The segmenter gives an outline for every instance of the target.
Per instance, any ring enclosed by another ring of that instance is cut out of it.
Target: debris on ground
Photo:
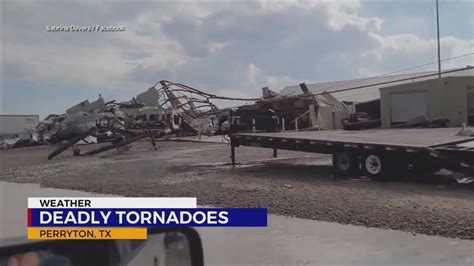
[[[262,92],[263,98],[256,101],[252,104],[245,105],[235,108],[229,110],[230,114],[229,122],[233,131],[264,131],[307,130],[334,129],[342,129],[341,120],[348,117],[350,113],[349,107],[344,103],[338,100],[330,93],[314,94],[309,91],[305,83],[301,83],[299,86],[303,94],[291,96],[281,95],[271,90],[267,87],[262,88]]]
[[[466,124],[463,123],[462,128],[456,135],[459,136],[474,136],[474,128],[470,127],[467,127]]]
[[[465,177],[457,179],[457,182],[460,184],[469,184],[474,182],[474,177]]]
[[[5,149],[11,148],[14,147],[15,144],[20,141],[20,138],[16,136],[11,137],[2,139],[1,143],[0,143],[2,148]]]
[[[442,118],[433,119],[429,120],[423,115],[421,115],[408,120],[404,123],[399,124],[390,126],[393,128],[437,128],[448,127],[450,120]]]

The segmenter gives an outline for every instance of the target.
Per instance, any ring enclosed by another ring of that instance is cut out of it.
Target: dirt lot
[[[124,154],[109,153],[88,157],[73,157],[70,150],[52,160],[46,160],[47,154],[54,148],[44,146],[0,151],[1,181],[39,183],[43,186],[131,196],[197,196],[199,205],[207,205],[231,207],[267,207],[272,213],[318,220],[408,231],[415,233],[474,239],[474,186],[457,184],[451,179],[444,176],[412,177],[404,176],[394,181],[377,182],[362,178],[336,177],[331,174],[330,156],[307,153],[280,151],[277,159],[271,159],[272,150],[244,147],[237,148],[237,167],[229,165],[229,147],[221,144],[182,142],[158,142],[159,151],[148,151],[149,143],[136,143],[130,151]],[[93,147],[82,146],[82,151]]]

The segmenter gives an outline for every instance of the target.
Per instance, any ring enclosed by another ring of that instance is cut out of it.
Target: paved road
[[[415,235],[398,231],[369,228],[295,218],[290,218],[274,215],[269,215],[269,228],[199,228],[203,242],[206,265],[324,265],[328,264],[349,265],[474,265],[474,241],[422,235]],[[0,220],[0,237],[10,237],[24,235],[26,226],[25,212],[28,196],[107,196],[71,190],[44,188],[34,184],[19,184],[0,182]]]

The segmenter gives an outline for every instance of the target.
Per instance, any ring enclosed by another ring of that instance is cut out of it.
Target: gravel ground
[[[237,167],[229,165],[229,147],[222,144],[182,142],[158,142],[159,151],[148,151],[149,143],[135,143],[130,151],[124,154],[109,153],[88,157],[73,157],[69,150],[52,160],[46,160],[47,154],[54,148],[44,146],[0,151],[1,181],[24,183],[39,183],[43,186],[131,196],[197,196],[198,204],[228,207],[267,207],[271,213],[332,222],[407,231],[414,233],[469,239],[474,239],[474,185],[458,184],[447,176],[401,176],[395,181],[376,182],[363,178],[339,177],[331,175],[330,156],[317,154],[280,151],[277,159],[271,159],[272,150],[246,147],[237,148]],[[82,150],[92,149],[92,146],[83,146]]]

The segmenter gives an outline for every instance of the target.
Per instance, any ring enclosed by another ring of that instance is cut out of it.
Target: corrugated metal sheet
[[[414,77],[438,73],[435,71],[430,71],[428,72],[420,72],[407,74],[393,75],[380,77],[359,79],[352,80],[338,81],[320,83],[310,84],[306,84],[310,91],[317,94],[325,92],[331,92],[343,89],[347,89],[360,86],[369,86],[367,87],[351,91],[337,92],[333,94],[339,101],[360,102],[366,102],[380,98],[379,88],[409,83],[412,82],[427,80],[437,78],[437,76],[433,76],[421,78],[416,78]],[[295,86],[287,86],[279,93],[284,96],[297,95],[302,94],[301,88],[297,85]],[[474,76],[474,69],[467,69],[467,70],[444,74],[443,77],[458,76]],[[370,86],[368,85],[410,78],[414,78],[411,80],[396,82],[384,85],[380,85]]]

